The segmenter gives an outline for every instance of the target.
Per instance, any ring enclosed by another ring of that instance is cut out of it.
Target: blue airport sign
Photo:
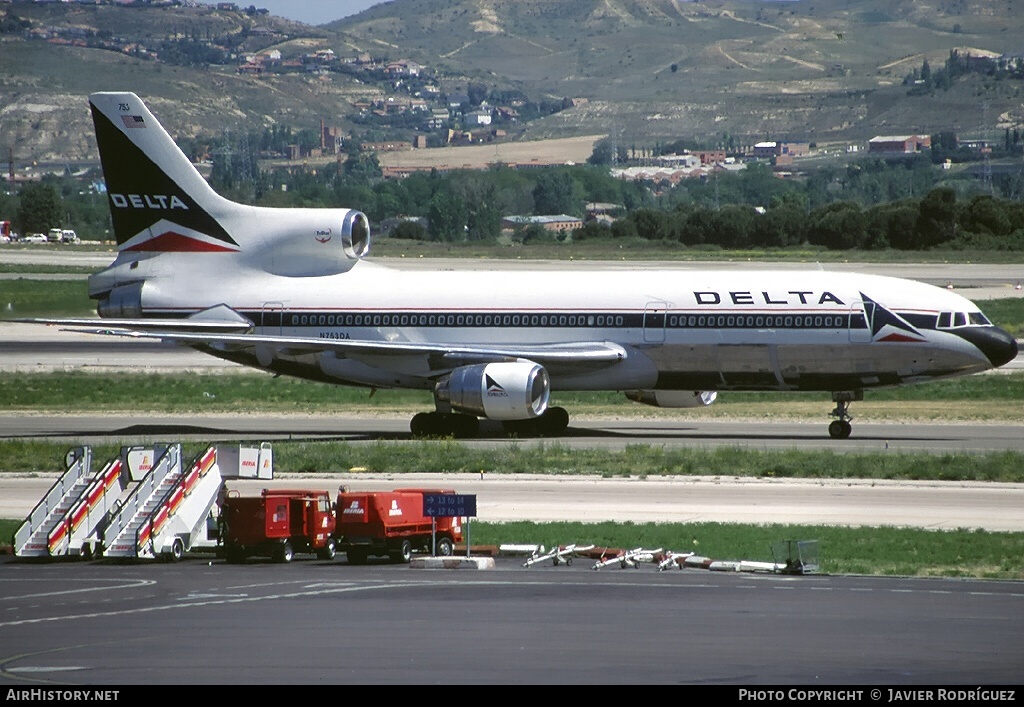
[[[476,494],[424,493],[423,498],[423,514],[428,517],[476,517]]]

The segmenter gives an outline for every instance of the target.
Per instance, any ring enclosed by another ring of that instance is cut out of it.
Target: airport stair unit
[[[66,470],[48,491],[16,532],[13,541],[15,556],[24,558],[35,557],[53,557],[82,554],[88,556],[95,547],[88,539],[94,536],[122,491],[122,463],[120,459],[112,460],[97,473],[92,472],[92,453],[90,447],[77,447],[70,450],[65,457]]]
[[[223,481],[218,464],[217,450],[211,447],[193,461],[186,472],[181,474],[161,501],[146,517],[138,532],[137,545],[140,557],[168,556],[174,559],[181,559],[183,553],[212,539],[216,543],[216,532],[210,539],[207,521],[217,500]]]
[[[176,444],[143,448],[126,448],[121,452],[135,485],[110,518],[103,531],[103,556],[109,558],[155,558],[153,532],[154,520],[163,517],[171,500],[183,480],[181,444]],[[162,518],[161,525],[167,521]]]
[[[163,447],[124,450],[122,456],[137,479],[136,486],[107,524],[104,535],[109,540],[103,552],[104,557],[143,559],[167,558],[177,560],[192,549],[214,549],[218,543],[216,520],[213,513],[225,478],[257,478],[257,469],[266,466],[266,473],[272,474],[272,453],[269,445],[249,449],[210,447],[188,464],[184,464],[180,443]],[[223,474],[219,461],[222,454],[228,466]]]

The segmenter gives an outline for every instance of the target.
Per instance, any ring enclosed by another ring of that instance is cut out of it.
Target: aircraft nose
[[[961,336],[973,344],[984,353],[994,367],[999,367],[1013,360],[1018,354],[1018,345],[1014,337],[1004,330],[994,326],[992,327],[970,327],[956,332]]]

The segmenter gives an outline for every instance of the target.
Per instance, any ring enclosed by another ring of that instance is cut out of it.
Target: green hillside
[[[647,145],[694,137],[709,142],[732,136],[744,144],[763,139],[830,141],[861,140],[876,134],[952,131],[971,136],[1024,125],[1023,80],[999,80],[981,72],[961,77],[950,87],[911,93],[903,81],[926,61],[938,69],[953,50],[973,56],[1021,53],[1024,19],[1009,0],[860,0],[804,0],[789,2],[646,0],[394,0],[327,26],[311,27],[261,13],[219,11],[210,7],[130,7],[18,2],[0,4],[0,146],[12,149],[18,162],[96,159],[85,96],[95,90],[132,90],[144,96],[174,135],[184,137],[279,124],[316,129],[321,119],[345,129],[377,130],[358,121],[358,103],[388,96],[409,97],[409,89],[380,72],[366,77],[332,66],[330,71],[275,70],[256,75],[239,72],[247,54],[277,50],[285,63],[320,50],[331,49],[340,62],[363,54],[381,65],[406,58],[418,63],[445,95],[483,87],[490,96],[524,96],[531,101],[574,99],[570,108],[505,127],[510,139],[615,133],[625,145]],[[389,122],[375,135],[388,138]],[[180,57],[195,56],[192,66]]]
[[[607,131],[614,127],[639,140],[672,136],[728,134],[793,139],[862,139],[881,132],[973,131],[996,125],[999,116],[1021,122],[1021,85],[996,85],[974,80],[942,94],[909,98],[902,80],[926,59],[939,67],[953,49],[975,54],[1020,52],[1019,37],[1024,36],[1024,17],[1007,1],[912,2],[908,0],[836,0],[788,2],[683,2],[679,0],[523,0],[507,2],[395,0],[327,27],[376,45],[399,46],[414,60],[493,86],[509,84],[555,96],[586,97],[589,103],[544,120],[548,134]]]

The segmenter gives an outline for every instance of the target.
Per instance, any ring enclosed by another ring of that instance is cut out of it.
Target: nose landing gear
[[[829,416],[838,418],[829,424],[828,431],[831,438],[836,439],[848,439],[853,429],[850,420],[854,419],[848,414],[849,402],[863,400],[863,391],[841,391],[832,393],[832,399],[836,406]]]

